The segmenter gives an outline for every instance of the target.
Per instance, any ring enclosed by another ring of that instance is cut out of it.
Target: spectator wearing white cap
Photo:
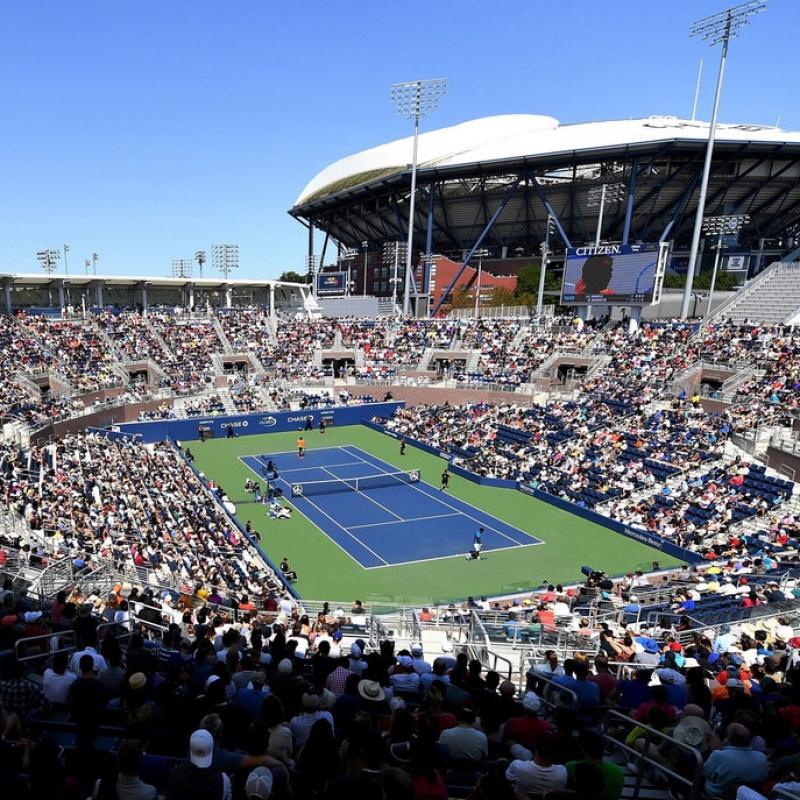
[[[179,765],[171,771],[167,800],[231,800],[232,796],[231,782],[228,776],[219,770],[212,767],[214,748],[214,740],[210,732],[204,729],[198,729],[191,735],[189,745],[189,761]]]
[[[245,795],[248,800],[267,800],[271,796],[273,781],[273,776],[269,769],[265,767],[257,767],[248,776],[245,786]]]
[[[441,644],[442,654],[437,660],[442,660],[446,665],[446,670],[454,669],[457,665],[457,660],[453,654],[454,652],[454,647],[452,643],[446,641]]]

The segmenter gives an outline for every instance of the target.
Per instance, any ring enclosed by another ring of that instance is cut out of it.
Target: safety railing
[[[76,633],[72,630],[68,630],[19,639],[14,646],[15,659],[21,663],[30,663],[43,660],[47,660],[58,652],[72,652],[76,650],[77,644]],[[39,652],[30,652],[35,649]]]
[[[664,776],[674,787],[679,789],[684,800],[699,800],[704,782],[703,769],[703,757],[697,749],[683,743],[672,737],[616,711],[607,710],[605,720],[605,730],[604,737],[609,745],[622,751],[638,768],[636,772],[636,782],[631,797],[640,797],[643,779],[647,770],[651,770]],[[678,772],[665,757],[658,757],[664,748],[679,753],[688,765],[683,772]],[[630,731],[634,726],[643,733],[639,739],[642,743],[641,747],[631,746],[614,734],[620,731]]]
[[[513,672],[513,665],[510,660],[498,654],[494,649],[484,626],[479,616],[473,610],[471,617],[470,634],[467,649],[470,656],[478,660],[486,670],[498,672],[505,680],[510,680]]]

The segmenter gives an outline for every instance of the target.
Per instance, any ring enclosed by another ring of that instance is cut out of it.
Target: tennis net
[[[291,483],[291,493],[292,497],[303,496],[310,496],[350,491],[367,491],[373,489],[402,485],[415,484],[421,480],[421,470],[417,469],[412,470],[391,472],[352,478],[339,478],[327,480],[299,482]]]

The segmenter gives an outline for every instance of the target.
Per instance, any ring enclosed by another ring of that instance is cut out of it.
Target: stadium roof
[[[708,140],[709,123],[664,116],[652,116],[647,118],[561,125],[554,117],[536,115],[519,114],[486,117],[419,134],[419,169],[453,167],[527,158],[538,158],[582,151],[596,152],[608,148],[635,147],[669,140],[704,143]],[[295,206],[300,206],[377,178],[406,170],[410,161],[413,137],[406,137],[342,158],[320,171],[306,186],[297,198]],[[716,134],[717,143],[779,144],[800,147],[800,132],[789,132],[775,127],[752,124],[727,124],[719,123]]]
[[[610,241],[652,241],[668,237],[680,250],[690,237],[708,135],[708,123],[665,116],[563,125],[550,116],[518,114],[482,118],[420,134],[418,190],[415,219],[415,249],[459,257],[479,240],[496,256],[536,253],[544,236],[548,213],[554,213],[572,244],[594,241],[599,213],[591,191],[602,183],[634,187],[633,204],[628,208],[624,192],[606,202],[601,238]],[[779,248],[790,242],[800,221],[800,133],[760,124],[718,124],[705,214],[748,213],[751,220],[739,240],[750,247],[762,239]],[[407,236],[412,138],[407,137],[350,155],[322,169],[305,187],[288,213],[345,246],[359,249],[365,241],[374,252],[386,241],[403,240]]]

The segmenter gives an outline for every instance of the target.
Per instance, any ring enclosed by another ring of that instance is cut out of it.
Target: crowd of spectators
[[[213,324],[209,321],[188,320],[177,318],[167,312],[148,312],[148,321],[166,342],[174,358],[162,366],[170,379],[170,388],[177,394],[187,394],[205,389],[212,383],[214,375],[211,355],[222,351],[222,345]]]
[[[96,391],[121,385],[123,380],[115,368],[117,363],[115,357],[94,327],[81,321],[53,320],[44,316],[23,315],[17,318],[18,323],[43,347],[44,351],[57,359],[58,367],[76,390],[80,393]]]
[[[367,800],[445,800],[455,794],[477,800],[515,800],[546,795],[554,799],[621,800],[628,776],[637,774],[675,797],[685,797],[697,779],[707,800],[764,800],[778,788],[800,789],[800,642],[789,619],[782,613],[800,594],[798,580],[781,578],[774,560],[730,561],[714,568],[684,567],[665,577],[630,574],[616,582],[585,567],[587,588],[546,587],[501,612],[484,600],[447,613],[506,617],[504,633],[513,637],[520,629],[566,627],[585,643],[563,661],[553,650],[531,660],[521,688],[446,640],[431,653],[417,641],[403,647],[386,638],[373,649],[358,632],[365,611],[358,600],[349,612],[327,605],[311,616],[287,595],[270,593],[259,606],[248,596],[223,599],[209,593],[159,592],[118,584],[109,592],[78,588],[60,593],[52,606],[35,610],[5,585],[2,592],[0,694],[3,722],[3,786],[15,799],[82,798],[99,788],[102,797],[230,800],[361,797]],[[685,621],[708,605],[750,602],[778,610],[751,621],[683,634]],[[648,591],[669,599],[666,612],[653,617],[629,612],[648,607]],[[598,600],[621,613],[590,620],[591,603]],[[71,732],[65,753],[55,746],[66,724]],[[74,650],[60,651],[64,633],[75,637]],[[26,662],[13,656],[17,641],[39,636],[17,652]],[[113,729],[114,749],[104,745]]]
[[[219,486],[207,491],[182,455],[168,443],[147,446],[127,439],[115,439],[89,433],[67,435],[55,445],[32,449],[27,457],[10,445],[0,445],[0,496],[3,506],[25,519],[29,528],[46,536],[48,557],[69,556],[79,561],[82,569],[109,559],[120,569],[142,573],[149,582],[159,585],[198,588],[230,600],[245,594],[258,598],[278,581],[248,541],[219,506],[231,502]]]

